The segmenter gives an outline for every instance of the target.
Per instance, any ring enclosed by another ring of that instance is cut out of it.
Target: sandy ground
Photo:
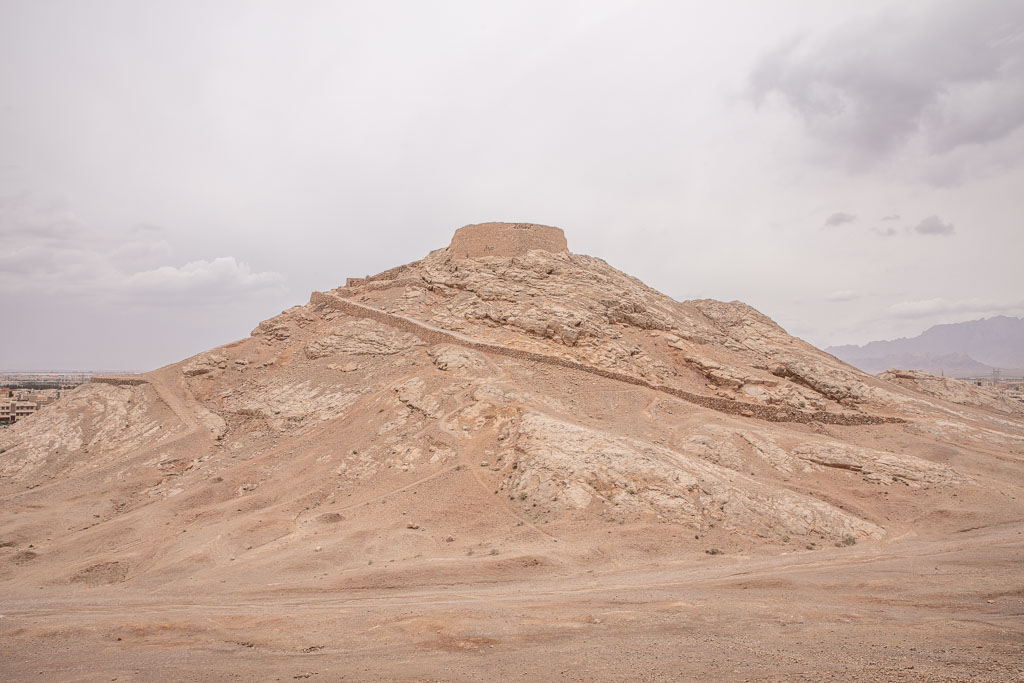
[[[0,675],[9,680],[326,680],[663,680],[680,679],[751,680],[1023,680],[1024,668],[1024,524],[954,532],[950,538],[928,541],[906,538],[886,543],[764,557],[706,556],[670,564],[625,570],[569,569],[484,580],[408,588],[389,584],[387,570],[373,574],[383,587],[336,589],[329,574],[312,587],[258,591],[227,585],[220,592],[168,595],[105,587],[59,594],[52,591],[3,595],[0,628]],[[483,572],[506,558],[465,558]]]

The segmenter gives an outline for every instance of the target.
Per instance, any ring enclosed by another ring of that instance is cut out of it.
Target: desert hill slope
[[[1011,523],[1024,517],[1024,406],[868,375],[789,335],[766,316],[739,302],[674,301],[596,258],[570,253],[560,229],[524,224],[483,224],[460,229],[449,247],[374,277],[357,279],[259,324],[249,337],[140,376],[97,378],[56,405],[0,433],[0,586],[12,595],[42,589],[70,596],[95,587],[124,587],[161,595],[368,589],[521,580],[706,557],[709,552],[758,557],[866,544],[880,549],[903,538],[937,539],[961,529]]]

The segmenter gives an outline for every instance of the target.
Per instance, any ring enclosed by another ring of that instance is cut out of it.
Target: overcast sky
[[[1024,2],[597,2],[303,2],[0,0],[0,369],[150,369],[246,335],[259,321],[345,280],[414,260],[447,243],[457,226],[491,220],[538,222],[564,228],[572,251],[598,256],[677,299],[704,297],[746,301],[819,346],[916,334],[931,325],[1024,310]]]

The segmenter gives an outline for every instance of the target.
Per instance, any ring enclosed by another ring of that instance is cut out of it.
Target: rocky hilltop
[[[249,337],[143,375],[95,378],[58,404],[0,433],[0,583],[12,591],[125,585],[156,592],[299,590],[314,584],[340,590],[518,578],[696,559],[718,553],[747,557],[826,552],[860,543],[879,550],[904,537],[940,538],[958,529],[1011,522],[1024,517],[1024,406],[905,373],[872,377],[790,335],[766,316],[741,302],[675,301],[595,257],[571,253],[560,229],[528,224],[488,223],[460,228],[449,246],[416,261],[320,294],[258,325]]]

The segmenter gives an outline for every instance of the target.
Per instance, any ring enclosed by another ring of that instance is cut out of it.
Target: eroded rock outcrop
[[[748,476],[718,466],[687,453],[575,425],[535,413],[527,413],[518,424],[514,455],[509,458],[515,469],[509,487],[512,492],[549,505],[579,509],[594,505],[618,507],[633,513],[649,513],[700,529],[714,523],[749,533],[759,529],[771,529],[776,535],[821,532],[838,538],[848,534],[877,537],[884,532],[876,525],[843,512],[828,504],[778,487],[767,487]]]
[[[982,407],[1009,414],[1024,415],[1024,404],[994,388],[982,386],[969,381],[937,376],[922,371],[893,369],[880,373],[878,377],[884,380],[923,394],[961,405]]]

